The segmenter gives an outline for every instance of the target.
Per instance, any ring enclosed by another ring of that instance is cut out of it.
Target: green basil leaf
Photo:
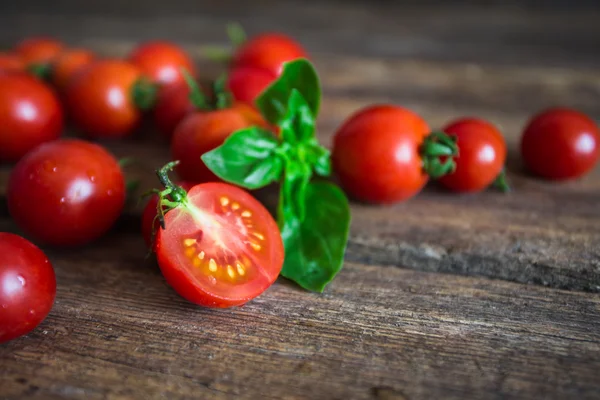
[[[256,100],[256,104],[267,121],[275,125],[279,125],[286,117],[288,102],[293,89],[296,89],[303,97],[308,105],[314,119],[317,119],[320,104],[321,92],[320,84],[318,76],[312,64],[304,58],[301,58],[284,64],[282,73],[279,78],[266,88]]]
[[[284,119],[280,122],[280,126],[283,140],[290,144],[304,143],[309,141],[315,137],[315,120],[308,104],[300,92],[296,89],[292,89],[288,102],[286,113]]]
[[[283,193],[283,197],[282,202],[287,206],[294,217],[301,221],[305,218],[306,202],[306,191],[310,181],[311,175],[310,166],[292,159],[288,159],[285,166],[284,178],[281,189]]]
[[[327,177],[331,175],[330,151],[321,146],[316,142],[308,148],[306,158],[308,162],[317,174],[324,177]]]
[[[296,282],[305,289],[317,292],[322,292],[326,286],[337,274],[341,270],[348,238],[350,222],[350,210],[347,198],[339,187],[327,182],[311,182],[307,187],[305,192],[306,214],[303,221],[295,218],[288,205],[281,198],[278,213],[279,223],[285,248],[285,259],[281,275]]]
[[[269,131],[255,127],[250,127],[235,132],[220,146],[206,153],[201,157],[206,166],[218,177],[226,181],[248,189],[256,189],[267,185],[282,178],[283,162],[275,152],[279,144],[278,139]]]

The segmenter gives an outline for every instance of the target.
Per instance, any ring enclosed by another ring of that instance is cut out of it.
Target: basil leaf
[[[315,120],[308,104],[300,92],[296,89],[292,89],[288,102],[286,113],[284,119],[280,122],[280,126],[283,140],[290,144],[302,143],[307,142],[315,137]]]
[[[314,119],[317,119],[320,104],[321,92],[319,78],[312,64],[306,59],[301,58],[296,60],[284,63],[283,70],[279,78],[266,88],[256,100],[256,104],[267,121],[275,125],[279,125],[286,117],[288,103],[292,90],[295,89],[302,95],[308,105]]]
[[[348,201],[341,189],[331,183],[323,182],[312,182],[306,186],[305,194],[306,214],[303,221],[295,218],[289,209],[289,205],[280,200],[278,218],[285,249],[285,258],[281,275],[296,282],[305,289],[317,292],[322,292],[327,284],[342,270],[344,254],[348,238],[350,222],[350,210]]]
[[[324,177],[327,177],[331,175],[331,171],[330,152],[329,150],[321,146],[315,141],[315,143],[309,147],[307,151],[306,158],[308,162],[317,174]]]
[[[283,195],[282,203],[286,205],[293,217],[301,221],[305,218],[306,192],[311,176],[311,172],[310,168],[307,164],[288,159],[286,163],[284,180],[281,188]]]
[[[279,144],[277,138],[269,131],[256,127],[251,127],[237,131],[227,138],[222,145],[206,153],[201,157],[206,166],[218,177],[226,181],[248,189],[257,189],[280,179],[283,171],[283,162],[275,152]]]

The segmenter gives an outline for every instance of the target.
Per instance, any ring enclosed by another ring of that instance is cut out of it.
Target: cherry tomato
[[[58,99],[54,93],[41,82],[27,74],[15,72],[0,74],[0,162],[16,162],[29,151],[42,143],[56,139],[61,135],[63,128],[63,113]]]
[[[236,101],[243,102],[254,107],[255,107],[255,100],[276,78],[276,76],[267,70],[253,67],[241,67],[233,69],[228,75],[227,87],[231,92]]]
[[[133,50],[129,57],[130,62],[138,67],[143,73],[154,81],[163,85],[180,84],[186,83],[181,72],[181,68],[187,70],[192,76],[196,76],[196,71],[195,64],[187,53],[180,47],[172,43],[165,41],[152,41],[141,44]]]
[[[206,166],[200,157],[205,153],[219,146],[235,131],[252,126],[265,126],[264,122],[259,114],[253,109],[242,103],[236,103],[233,107],[211,111],[198,111],[186,117],[176,128],[171,143],[171,154],[173,159],[181,161],[176,170],[181,179],[196,183],[214,181],[220,181]]]
[[[98,61],[87,67],[71,82],[66,92],[66,100],[70,114],[76,124],[84,133],[93,138],[118,138],[128,136],[140,125],[142,113],[136,104],[134,96],[136,85],[140,83],[141,72],[138,68],[127,62],[115,60]]]
[[[333,166],[345,190],[356,199],[374,203],[391,203],[403,200],[413,196],[421,190],[429,179],[423,168],[423,161],[418,149],[430,131],[426,122],[412,111],[392,105],[373,105],[360,110],[345,121],[335,134],[332,156]]]
[[[165,215],[165,229],[159,229],[156,236],[155,250],[160,268],[166,280],[182,297],[196,304],[212,307],[228,307],[243,304],[265,291],[277,278],[283,265],[284,251],[281,236],[276,223],[265,207],[247,192],[237,187],[222,183],[207,183],[194,186],[188,193],[185,201]]]
[[[158,195],[155,194],[150,197],[146,205],[142,214],[142,224],[141,228],[143,237],[146,244],[149,248],[152,247],[152,238],[153,234],[158,230],[160,226],[159,222],[156,218],[157,214],[157,207],[159,199]],[[177,185],[183,188],[186,192],[190,190],[195,184],[188,182],[183,182],[178,182]]]
[[[296,41],[285,35],[276,33],[270,33],[256,36],[242,44],[234,54],[232,64],[232,68],[247,67],[252,67],[267,70],[274,75],[278,76],[282,73],[283,63],[300,58],[308,58],[306,51]]]
[[[55,246],[73,246],[86,244],[100,237],[110,229],[121,213],[125,202],[125,186],[122,171],[116,159],[99,145],[81,140],[70,139],[50,142],[36,148],[19,161],[11,173],[8,184],[7,197],[10,214],[21,229],[36,239]]]
[[[453,122],[446,126],[443,131],[456,137],[460,155],[456,160],[456,170],[452,173],[442,177],[438,180],[442,185],[454,191],[461,192],[473,192],[480,191],[491,185],[501,172],[505,162],[507,153],[505,140],[499,130],[489,122],[480,119],[470,118],[464,118]]]
[[[14,53],[0,52],[0,71],[21,71],[25,70],[26,65],[20,56]]]
[[[37,38],[32,38],[26,39],[18,43],[15,50],[22,58],[27,65],[38,64],[42,64],[51,62],[59,55],[63,48],[63,44],[55,39],[44,37],[39,37]]]
[[[169,139],[173,136],[174,131],[177,126],[187,115],[192,113],[196,108],[189,96],[191,91],[187,84],[177,84],[160,88],[156,103],[153,109],[153,117],[155,125],[164,136]]]
[[[600,153],[600,130],[593,120],[584,114],[575,110],[564,108],[553,108],[544,111],[534,116],[527,125],[522,136],[521,151],[525,165],[536,175],[551,180],[565,180],[578,178],[591,171],[598,161]]]
[[[91,64],[95,60],[95,55],[91,51],[84,49],[70,49],[61,53],[53,62],[51,76],[53,84],[61,90],[65,90],[69,83],[77,74],[81,72],[83,68]]]
[[[56,292],[56,282],[54,270],[46,255],[36,246],[22,237],[10,233],[0,232],[0,283],[0,343],[8,341],[29,333],[41,323],[49,313],[53,306]]]

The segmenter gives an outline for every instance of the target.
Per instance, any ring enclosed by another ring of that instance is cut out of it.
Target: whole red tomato
[[[460,156],[455,160],[456,168],[454,172],[440,178],[439,182],[444,186],[454,191],[461,192],[475,192],[480,191],[491,185],[502,171],[506,158],[507,153],[505,140],[499,130],[489,122],[474,118],[463,118],[449,124],[442,130],[448,134],[456,137]]]
[[[584,114],[575,110],[564,108],[551,108],[536,115],[529,121],[522,136],[521,145],[521,151],[524,162],[528,169],[538,176],[551,180],[565,180],[578,178],[591,171],[598,161],[600,153],[600,130],[594,121]]]
[[[172,159],[181,161],[175,169],[181,179],[196,183],[221,180],[212,173],[200,158],[203,154],[219,146],[235,131],[252,126],[265,126],[263,119],[255,110],[242,103],[236,103],[232,107],[210,111],[197,111],[186,117],[176,128],[171,143],[171,151]]]
[[[228,91],[229,89],[236,101],[243,102],[254,107],[256,98],[276,79],[275,75],[267,70],[253,67],[240,67],[234,69],[228,74],[227,85]]]
[[[192,76],[196,76],[196,68],[194,62],[186,52],[180,47],[172,43],[165,41],[151,41],[142,44],[135,48],[129,56],[129,61],[138,67],[147,76],[152,80],[163,85],[180,84],[186,83],[181,72],[182,68],[188,71]]]
[[[94,53],[85,49],[68,49],[60,54],[54,61],[52,65],[51,78],[54,85],[62,91],[64,91],[72,79],[87,66],[91,64],[95,59]]]
[[[187,84],[176,84],[160,88],[156,102],[152,112],[154,122],[158,129],[167,139],[171,138],[176,127],[186,116],[196,110],[196,107],[191,98],[190,99],[191,90]]]
[[[0,74],[0,162],[15,162],[32,149],[42,143],[56,139],[61,135],[63,128],[63,114],[61,106],[55,94],[41,82],[27,74],[15,72]]]
[[[15,53],[0,52],[0,71],[21,71],[25,70],[26,65],[20,56]]]
[[[125,202],[125,187],[123,175],[117,160],[102,147],[96,144],[80,140],[71,139],[55,141],[43,144],[29,153],[17,163],[10,175],[7,190],[8,205],[10,214],[21,229],[34,238],[51,245],[62,246],[73,246],[86,244],[100,237],[110,229],[121,213]]]
[[[55,39],[46,37],[38,37],[26,39],[18,43],[14,49],[17,54],[19,54],[26,64],[27,65],[50,63],[59,55],[63,48],[63,44]]]
[[[53,306],[56,292],[56,282],[54,270],[46,255],[36,246],[22,237],[10,233],[0,232],[0,283],[0,343],[8,341],[29,333],[41,323],[49,313]]]
[[[308,55],[301,45],[291,38],[283,34],[277,33],[269,33],[256,36],[242,44],[235,52],[233,56],[232,65],[233,69],[241,67],[252,67],[266,70],[277,77],[281,74],[285,62],[291,61],[300,58],[308,58]]]
[[[146,108],[152,103],[152,99],[146,104],[148,97],[152,98],[154,95],[148,82],[144,81],[140,70],[129,62],[117,60],[102,60],[92,64],[79,73],[68,87],[66,93],[66,100],[71,117],[78,128],[91,138],[120,138],[132,134],[139,125],[142,117],[142,108]]]
[[[456,154],[456,146],[449,138],[439,134],[431,134],[428,125],[420,116],[409,110],[397,106],[384,104],[370,106],[358,111],[345,121],[335,134],[332,156],[333,166],[344,189],[352,196],[362,201],[385,204],[397,202],[411,197],[418,193],[428,181],[429,175],[438,176],[448,172],[452,165],[452,158],[441,164],[435,148],[430,149],[431,142],[439,142],[445,150],[445,154],[451,156]]]

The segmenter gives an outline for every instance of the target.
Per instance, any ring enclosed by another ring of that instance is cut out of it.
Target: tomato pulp
[[[166,280],[182,297],[196,304],[212,307],[228,307],[243,304],[265,291],[277,278],[282,268],[284,256],[283,244],[276,222],[263,205],[248,193],[240,188],[225,183],[207,183],[194,186],[188,193],[185,201],[165,215],[165,229],[159,229],[156,236],[155,250],[159,266]]]
[[[56,282],[54,270],[46,255],[35,245],[23,238],[15,234],[0,232],[0,294],[0,343],[14,339],[30,332],[44,320],[52,308],[56,292]]]

